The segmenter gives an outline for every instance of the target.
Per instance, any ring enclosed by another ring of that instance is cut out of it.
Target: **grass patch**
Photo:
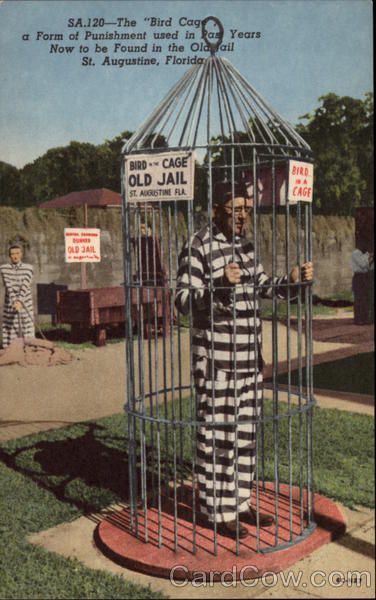
[[[36,325],[35,332],[37,338],[42,339],[46,339],[52,342],[57,346],[69,350],[81,350],[96,347],[93,340],[86,340],[80,343],[74,343],[70,341],[71,334],[69,325],[54,325],[50,323],[43,323]],[[2,345],[2,340],[1,329],[0,332],[0,348]],[[116,340],[120,342],[124,340]]]
[[[30,544],[26,538],[29,534],[43,530],[61,523],[71,521],[88,511],[103,506],[122,495],[120,489],[112,489],[109,481],[111,470],[111,444],[114,438],[109,429],[94,425],[83,424],[65,429],[19,439],[0,447],[0,473],[1,539],[0,556],[1,572],[0,597],[5,598],[44,598],[79,599],[104,598],[108,599],[165,598],[163,594],[154,592],[148,587],[134,584],[118,576],[85,567],[77,559],[66,559]],[[116,465],[124,461],[124,438],[117,440],[119,447]],[[95,462],[97,455],[91,456],[90,449],[95,450],[100,457],[99,471]],[[96,426],[97,437],[90,434]]]
[[[40,328],[44,336],[58,346],[70,350],[77,350],[92,349],[97,347],[94,342],[94,330],[88,330],[83,333],[83,338],[81,342],[71,342],[71,326],[66,324],[56,325],[48,323],[42,323]],[[109,344],[124,343],[124,334],[121,338],[121,327],[107,327],[106,338],[106,343]],[[42,337],[39,331],[37,331],[37,337]]]
[[[94,343],[95,342],[88,342],[90,341],[79,343],[75,343],[67,341],[60,341],[56,340],[52,343],[57,347],[63,348],[67,350],[80,351],[78,350],[92,349],[96,347]],[[47,340],[51,341],[53,340],[50,340],[47,335],[46,338]],[[39,334],[37,337],[40,338]]]
[[[313,305],[312,310],[313,318],[317,316],[324,315],[336,315],[336,308],[320,305]],[[269,301],[263,301],[261,314],[263,319],[268,319],[268,320],[273,318],[273,312],[272,303]],[[287,302],[278,302],[277,309],[277,319],[285,321],[287,318]],[[290,303],[290,317],[297,317],[298,313],[298,304],[294,304]],[[305,315],[305,306],[302,302],[301,309],[301,315],[303,319]]]
[[[320,305],[313,305],[312,310],[313,318],[322,315],[336,315],[337,311],[336,308]],[[269,320],[273,319],[273,309],[271,301],[263,300],[261,314],[262,319]],[[277,319],[285,322],[287,318],[287,302],[278,302],[277,315]],[[178,323],[180,324],[180,327],[189,328],[189,323],[190,321],[189,316],[180,314]],[[298,313],[298,305],[290,303],[290,317],[297,317]],[[303,319],[305,315],[305,308],[303,304],[301,306],[301,315]],[[349,307],[349,311],[353,311],[353,307]]]
[[[321,493],[341,502],[351,508],[361,504],[374,509],[375,503],[374,491],[375,487],[374,472],[374,418],[366,415],[316,407],[314,411],[314,434],[313,439],[315,491]]]
[[[357,504],[374,508],[374,420],[371,416],[330,409],[315,407],[313,413],[313,467],[315,492],[321,493],[341,502],[352,508]],[[285,415],[276,425],[268,419],[259,430],[259,448],[263,447],[263,453],[259,452],[259,474],[264,473],[264,479],[274,481],[275,475],[274,440],[278,436],[278,467],[280,482],[289,483],[289,448],[291,444],[292,484],[299,485],[301,481],[304,488],[307,484],[307,419],[305,414],[288,418],[288,403],[279,401],[278,405],[279,415]],[[161,442],[163,465],[162,480],[171,480],[173,475],[173,448],[176,447],[182,479],[189,477],[191,470],[192,447],[193,433],[191,427],[184,427],[181,436],[179,428],[169,428],[166,434],[165,428],[161,426]],[[175,406],[175,415],[177,419],[189,420],[189,415],[193,412],[188,399],[184,399],[181,406]],[[146,450],[149,454],[148,465],[152,463],[153,450],[150,444],[152,438],[150,426],[146,425],[144,430],[149,446]],[[273,415],[272,401],[264,400],[264,414],[267,418]],[[168,404],[167,417],[171,419],[172,413],[171,404]],[[156,429],[154,425],[154,438],[156,437]],[[166,416],[162,410],[160,417]],[[157,446],[154,439],[154,450]]]
[[[347,301],[352,303],[353,301],[353,292],[350,290],[343,290],[345,291],[336,292],[327,297],[322,298],[325,300],[329,300],[333,301],[340,300]]]
[[[332,390],[344,392],[374,395],[374,353],[363,353],[334,361],[316,364],[313,368],[313,379],[315,388]],[[291,381],[292,385],[297,386],[299,382],[299,371],[291,371]],[[279,383],[288,384],[287,374],[282,374],[278,378]],[[306,373],[306,369],[302,368],[303,381],[305,381]]]
[[[0,498],[2,514],[0,560],[3,572],[0,596],[10,598],[158,598],[164,597],[148,588],[132,584],[117,576],[86,568],[78,560],[64,558],[31,545],[26,538],[29,534],[77,519],[80,515],[100,510],[112,503],[126,500],[128,492],[127,431],[127,418],[123,415],[116,415],[93,422],[87,422],[11,441],[0,446]],[[365,415],[315,407],[313,434],[315,491],[326,495],[351,507],[358,505],[374,507],[374,423],[372,418]],[[278,428],[280,481],[289,482],[288,458],[289,432],[292,446],[293,483],[298,483],[302,472],[305,483],[306,447],[306,419],[303,415],[299,430],[299,417],[289,418],[280,419]],[[166,431],[161,425],[161,447],[164,464],[164,480],[171,476],[172,450],[176,446],[182,477],[189,473],[193,445],[191,427],[173,429]],[[274,479],[273,424],[269,422],[264,427],[264,479]],[[148,465],[152,464],[155,448],[156,425],[152,435],[148,424],[146,430]],[[175,414],[187,418],[191,410],[189,399],[183,399],[180,410],[175,404]],[[265,401],[265,414],[272,414],[271,402]],[[280,413],[286,412],[287,404],[280,402],[279,407]],[[167,408],[171,415],[173,407],[169,404]],[[304,466],[300,470],[300,455]],[[154,452],[151,445],[154,436]]]

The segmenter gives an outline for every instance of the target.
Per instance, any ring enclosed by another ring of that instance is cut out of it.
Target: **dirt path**
[[[0,368],[0,386],[1,394],[0,417],[0,441],[5,441],[40,431],[62,426],[70,423],[94,419],[121,412],[125,401],[126,385],[125,352],[124,343],[110,344],[103,348],[97,348],[74,351],[75,360],[67,366],[37,367],[5,366]],[[356,333],[350,320],[346,319],[347,323],[340,319],[342,330],[347,332],[345,338],[340,333],[335,319],[325,320],[325,328],[320,324],[314,326],[314,363],[373,350],[373,326],[358,327]],[[167,342],[164,350],[162,338],[158,340],[157,353],[153,349],[150,366],[147,352],[145,351],[142,371],[147,386],[151,377],[155,386],[155,365],[157,360],[159,378],[159,386],[163,387],[163,364],[166,364],[166,385],[170,385],[173,377],[175,386],[179,380],[179,370],[176,359],[172,368],[171,357],[177,357],[178,341],[176,335],[173,339],[173,347]],[[183,384],[189,383],[189,337],[187,332],[181,335],[181,380]],[[287,338],[285,325],[279,324],[277,333],[278,337],[278,362],[282,367],[286,359]],[[269,371],[272,360],[270,343],[272,335],[270,322],[264,322],[264,357]],[[294,365],[298,350],[296,331],[291,330],[291,355]],[[356,343],[351,343],[350,326]],[[324,332],[325,340],[321,339],[318,331]]]

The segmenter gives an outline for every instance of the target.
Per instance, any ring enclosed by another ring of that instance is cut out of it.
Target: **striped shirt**
[[[3,325],[2,330],[4,347],[8,346],[13,339],[19,335],[20,324],[22,329],[22,335],[26,337],[35,337],[33,305],[31,285],[33,274],[33,269],[32,265],[21,262],[17,264],[6,263],[0,266],[0,270],[5,288],[5,297],[3,313]],[[23,307],[19,315],[13,306],[17,300],[23,303]]]
[[[260,370],[262,341],[260,312],[258,296],[272,298],[274,287],[276,298],[286,298],[288,280],[287,276],[271,278],[267,275],[259,262],[255,265],[254,249],[252,243],[244,238],[236,236],[230,242],[214,223],[211,243],[209,225],[193,235],[190,241],[185,244],[180,255],[175,303],[178,310],[185,315],[192,313],[193,329],[193,357],[205,356],[210,361],[214,361],[214,368],[220,370],[252,373]],[[241,271],[241,283],[235,286],[228,283],[224,278],[225,265],[236,261]]]

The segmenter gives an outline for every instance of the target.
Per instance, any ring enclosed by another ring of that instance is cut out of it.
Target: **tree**
[[[8,192],[5,196],[5,203],[21,207],[34,205],[71,192],[105,187],[120,192],[120,153],[125,140],[131,136],[131,132],[126,131],[111,140],[106,140],[103,144],[97,145],[72,141],[68,146],[52,148],[33,162],[18,171],[15,167],[11,167],[18,175],[19,182],[18,187],[8,185]]]
[[[0,161],[0,188],[1,192],[0,201],[0,205],[16,206],[20,190],[20,177],[19,170],[15,167],[7,163]]]
[[[71,142],[68,146],[50,149],[46,153],[31,164],[26,165],[21,171],[21,191],[26,205],[33,205],[73,191],[78,191],[92,188],[105,187],[106,176],[108,171],[108,165],[111,161],[111,155],[110,150],[102,146],[98,147],[92,144],[87,143]]]
[[[121,190],[120,172],[121,168],[121,152],[125,142],[127,140],[132,136],[132,132],[126,131],[110,140],[107,140],[97,148],[102,152],[103,159],[105,163],[104,165],[105,169],[105,178],[106,184],[99,187],[105,187],[114,191],[120,192]]]
[[[316,213],[327,214],[351,215],[356,206],[369,206],[373,204],[373,94],[366,94],[364,100],[329,93],[319,98],[320,106],[313,112],[299,118],[306,123],[299,123],[296,128],[311,146],[315,156],[315,174],[314,209]],[[68,146],[53,148],[20,170],[6,163],[0,163],[1,204],[19,207],[30,206],[75,191],[104,187],[120,192],[120,177],[121,150],[125,141],[131,137],[132,132],[126,131],[99,145],[72,141]],[[223,145],[233,142],[252,142],[248,132],[235,131],[232,139],[225,136],[213,138],[212,143],[217,145],[212,151],[212,170],[213,182],[231,176],[231,149]],[[205,208],[207,203],[207,177],[208,155],[201,166],[196,165],[195,197],[197,204]],[[234,164],[252,163],[250,147],[236,146]],[[169,146],[164,137],[151,135],[155,148],[165,148]],[[255,132],[262,128],[254,119],[250,124]],[[278,136],[271,123],[267,126]],[[244,176],[239,170],[235,177]],[[144,147],[149,146],[149,140],[145,140]]]
[[[121,186],[120,174],[121,158],[121,151],[125,141],[131,137],[132,132],[126,131],[100,145],[72,141],[69,145],[50,149],[42,156],[19,171],[20,185],[15,204],[20,207],[34,205],[74,191],[101,188],[108,188],[114,191],[120,192]],[[166,139],[162,136],[158,136],[154,147],[167,147]]]
[[[355,206],[369,206],[373,204],[373,97],[371,93],[365,95],[365,100],[355,99],[347,96],[343,98],[331,93],[319,98],[321,105],[311,114],[304,115],[299,119],[308,120],[307,124],[301,124],[296,128],[310,145],[315,155],[315,170],[314,211],[323,214],[351,215]]]

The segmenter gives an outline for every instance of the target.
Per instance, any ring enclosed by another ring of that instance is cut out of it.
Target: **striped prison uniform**
[[[211,238],[209,225],[194,234],[182,249],[179,259],[175,305],[182,314],[192,313],[193,339],[192,355],[196,395],[198,427],[196,449],[197,454],[196,463],[201,512],[211,521],[223,522],[235,519],[237,512],[248,510],[256,461],[256,421],[261,407],[263,391],[261,341],[261,324],[258,296],[272,297],[274,286],[276,296],[282,298],[286,296],[287,276],[272,279],[265,273],[261,263],[255,264],[253,245],[249,240],[236,236],[230,242],[214,223]],[[241,270],[241,284],[234,286],[226,285],[224,278],[224,267],[231,262],[236,262]]]
[[[5,296],[3,313],[2,336],[3,347],[8,347],[12,340],[20,336],[25,337],[35,337],[34,320],[31,285],[33,274],[33,269],[32,265],[21,262],[17,264],[4,264],[0,266],[0,270],[5,288]],[[22,311],[18,312],[12,307],[17,300],[23,303]]]

